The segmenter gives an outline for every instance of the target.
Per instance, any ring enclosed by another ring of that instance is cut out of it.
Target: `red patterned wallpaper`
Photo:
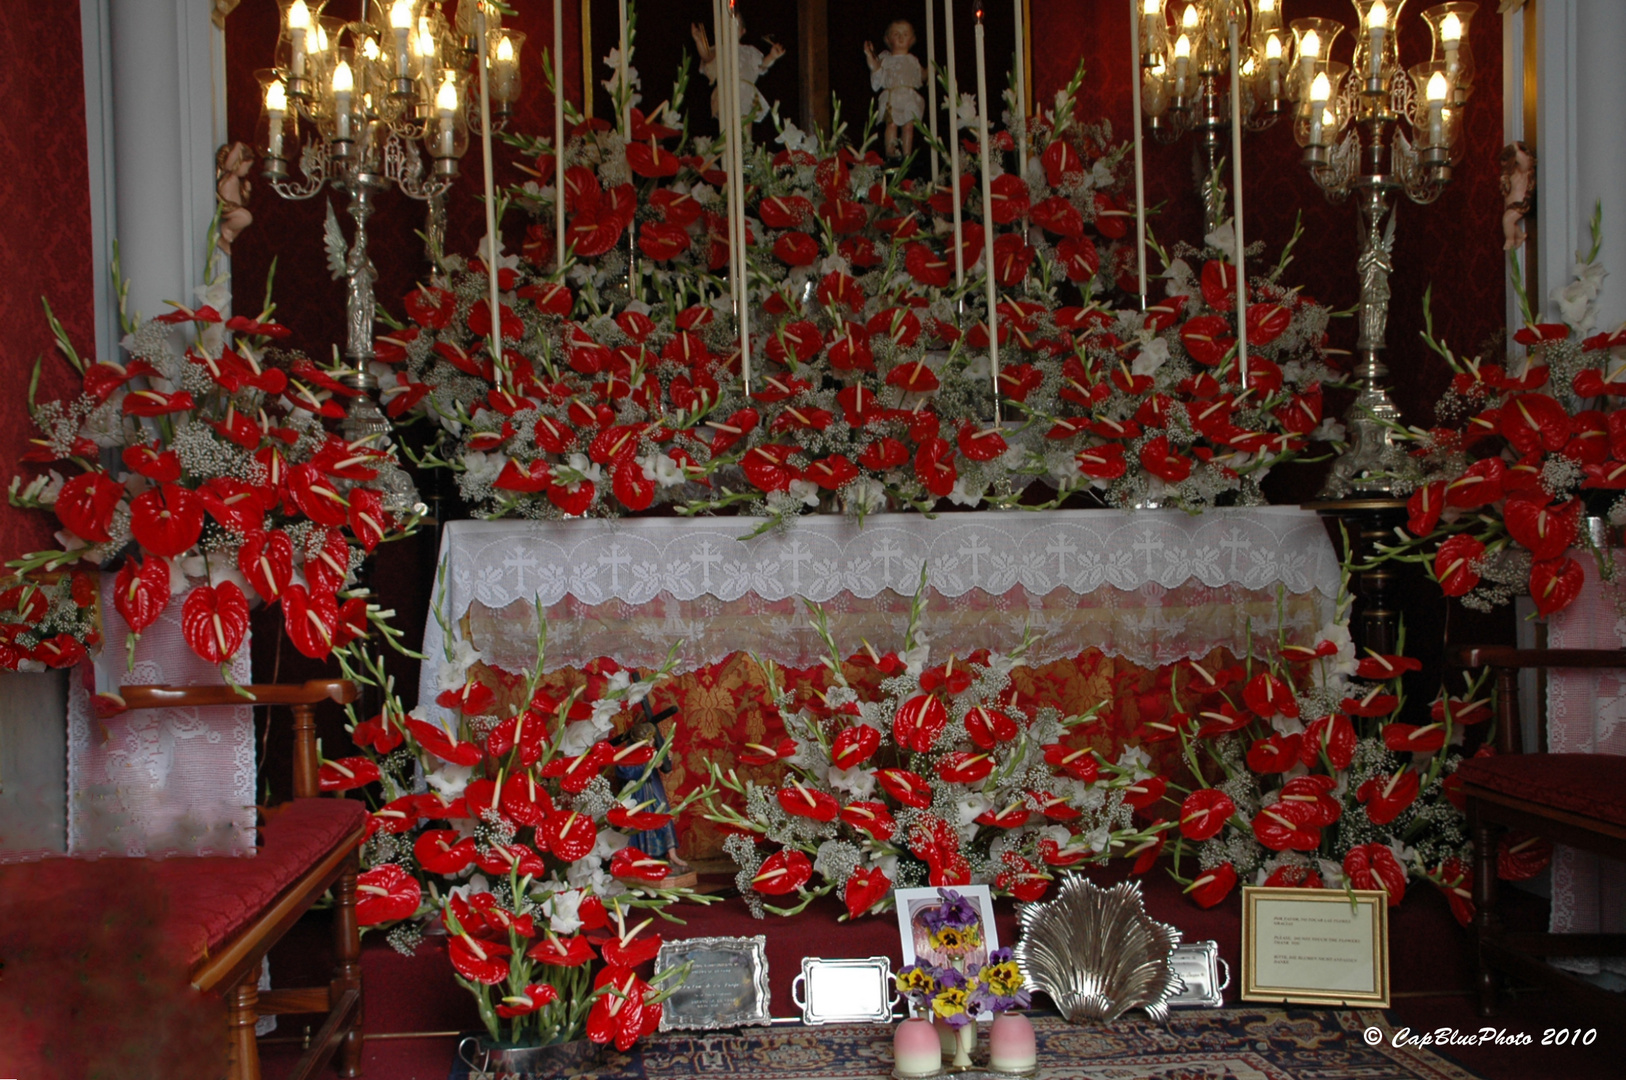
[[[1490,4],[1482,4],[1469,34],[1478,74],[1466,121],[1464,152],[1453,182],[1435,205],[1419,207],[1401,198],[1395,244],[1388,359],[1396,399],[1408,423],[1427,424],[1433,420],[1432,404],[1448,380],[1447,367],[1418,340],[1423,326],[1422,296],[1432,283],[1435,331],[1460,352],[1473,353],[1503,327],[1505,264],[1501,247],[1498,155],[1502,146],[1501,25]],[[1300,152],[1285,121],[1263,132],[1249,134],[1244,141],[1244,226],[1246,239],[1264,241],[1273,257],[1292,234],[1295,216],[1302,213],[1304,231],[1286,278],[1334,308],[1350,308],[1356,300],[1357,212],[1353,204],[1330,205],[1298,161]],[[1107,116],[1119,137],[1131,137],[1129,6],[1127,0],[1033,0],[1035,24],[1044,28],[1033,40],[1035,101],[1047,102],[1068,82],[1081,59],[1087,68],[1080,116]],[[1201,239],[1201,206],[1194,177],[1199,169],[1191,135],[1169,146],[1146,142],[1147,204],[1164,208],[1150,226],[1162,243]],[[1430,35],[1418,12],[1427,4],[1414,0],[1401,15],[1400,49],[1406,64],[1427,59]],[[1353,26],[1354,8],[1347,0],[1286,0],[1286,20],[1323,15]],[[1291,467],[1280,478],[1272,501],[1295,501],[1314,496],[1313,476],[1294,476]],[[1352,349],[1356,331],[1351,318],[1334,322],[1334,343]],[[1348,29],[1334,46],[1334,59],[1348,60],[1352,46]]]
[[[94,316],[89,187],[79,5],[61,0],[9,0],[0,23],[0,126],[0,201],[6,223],[0,230],[0,379],[8,389],[0,398],[0,487],[10,482],[32,429],[23,392],[37,356],[45,359],[40,395],[45,401],[71,390],[71,372],[57,356],[40,301],[46,296],[82,355],[94,353]],[[46,515],[18,512],[0,502],[0,556],[8,557],[52,543]]]

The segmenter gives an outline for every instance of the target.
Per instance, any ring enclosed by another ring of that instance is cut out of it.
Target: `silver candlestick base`
[[[1400,422],[1400,412],[1382,386],[1363,378],[1363,386],[1345,416],[1348,435],[1348,449],[1336,459],[1320,493],[1322,499],[1343,499],[1353,494],[1390,495],[1394,489],[1394,474],[1405,464],[1404,450],[1395,444],[1388,424]]]

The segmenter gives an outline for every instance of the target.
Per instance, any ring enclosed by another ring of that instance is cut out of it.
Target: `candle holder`
[[[1326,60],[1326,49],[1300,72],[1301,108],[1293,126],[1305,166],[1330,202],[1340,203],[1354,193],[1359,213],[1361,248],[1356,265],[1360,283],[1356,353],[1357,398],[1346,415],[1349,448],[1335,462],[1321,493],[1324,499],[1390,494],[1404,452],[1392,440],[1401,417],[1387,390],[1386,335],[1398,195],[1424,206],[1437,200],[1451,179],[1466,91],[1451,80],[1473,70],[1465,32],[1475,4],[1444,4],[1423,14],[1436,38],[1435,59],[1406,71],[1400,65],[1395,32],[1405,0],[1352,0],[1358,16],[1357,45],[1350,69]],[[1327,34],[1326,20],[1297,20],[1295,35]],[[1448,59],[1441,36],[1449,15],[1455,16],[1453,53]]]
[[[259,141],[263,176],[280,197],[303,201],[330,187],[347,195],[353,233],[348,244],[333,229],[328,236],[330,258],[346,280],[346,369],[340,382],[363,393],[352,401],[346,432],[361,435],[383,432],[388,426],[369,394],[379,386],[372,372],[376,271],[368,255],[368,224],[377,195],[392,185],[412,200],[438,202],[451,187],[468,144],[467,73],[439,66],[441,56],[458,55],[446,48],[447,27],[437,8],[423,0],[403,0],[375,6],[372,21],[347,23],[321,16],[322,3],[283,0],[276,68],[258,73],[263,92]],[[297,159],[299,176],[289,167]],[[433,163],[426,171],[424,152]]]
[[[1228,42],[1229,24],[1234,21],[1244,42],[1239,82],[1244,131],[1268,129],[1288,112],[1292,54],[1281,20],[1281,0],[1194,0],[1188,4],[1169,0],[1141,0],[1140,17],[1143,111],[1148,132],[1161,144],[1171,144],[1192,131],[1198,134],[1197,148],[1207,166],[1202,191],[1206,233],[1215,230],[1227,215],[1227,190],[1220,176],[1220,160],[1231,144],[1230,64]]]

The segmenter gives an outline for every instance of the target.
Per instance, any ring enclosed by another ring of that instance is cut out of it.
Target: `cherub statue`
[[[1506,146],[1501,154],[1502,174],[1500,188],[1504,201],[1504,212],[1502,218],[1505,250],[1512,250],[1525,243],[1526,233],[1522,221],[1532,208],[1536,185],[1536,156],[1523,141],[1516,141]]]
[[[253,214],[245,207],[253,188],[248,178],[256,163],[255,153],[247,144],[239,141],[222,146],[217,152],[217,196],[220,206],[220,215],[217,243],[224,255],[230,256],[233,240],[253,222]]]
[[[914,27],[906,20],[895,20],[888,25],[884,38],[888,52],[878,57],[870,41],[864,43],[865,56],[872,73],[872,90],[879,92],[878,111],[885,124],[884,143],[887,158],[900,158],[899,144],[901,128],[901,157],[912,153],[914,123],[924,116],[925,102],[919,90],[926,78],[920,61],[910,52],[916,41]]]
[[[745,26],[742,18],[740,22],[740,39],[738,61],[740,105],[740,114],[747,131],[757,121],[769,115],[772,108],[755,84],[785,53],[784,45],[774,42],[765,56],[755,45],[743,43]],[[702,62],[702,71],[713,85],[711,101],[713,117],[720,117],[720,102],[716,87],[718,79],[716,53],[709,40],[705,26],[695,22],[690,29]]]

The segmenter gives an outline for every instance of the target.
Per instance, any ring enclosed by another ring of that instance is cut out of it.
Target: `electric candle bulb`
[[[1277,4],[1276,0],[1258,0],[1257,9],[1260,14],[1267,14],[1272,13],[1276,10]]]
[[[1304,36],[1301,43],[1301,59],[1312,62],[1318,58],[1321,44],[1319,34],[1314,30],[1309,30]]]
[[[1427,146],[1432,147],[1442,147],[1445,143],[1443,127],[1443,116],[1444,104],[1449,92],[1449,82],[1442,72],[1435,71],[1431,75],[1426,86],[1426,92],[1428,123],[1428,137]]]
[[[293,77],[304,78],[307,43],[307,35],[311,25],[310,12],[304,0],[295,0],[286,13],[291,46],[291,66]]]
[[[447,159],[454,157],[454,118],[459,106],[458,89],[452,73],[448,71],[443,75],[443,79],[436,93],[435,103],[440,127],[438,156]]]
[[[285,114],[287,110],[287,98],[285,88],[281,82],[273,82],[267,89],[265,99],[266,107],[268,111],[274,114]]]
[[[506,33],[499,41],[495,54],[497,63],[511,63],[514,58],[512,41]]]
[[[1183,32],[1178,38],[1174,46],[1175,64],[1175,83],[1174,94],[1176,98],[1183,98],[1185,94],[1185,85],[1191,48],[1190,38]]]
[[[1382,51],[1389,13],[1384,0],[1374,0],[1366,19],[1369,39],[1370,61],[1370,80],[1375,81],[1381,80],[1382,64]]]
[[[354,89],[354,81],[351,69],[347,61],[341,59],[334,70],[332,78],[332,88],[334,96],[335,136],[336,141],[349,141],[351,137],[351,100]]]
[[[1280,40],[1276,34],[1272,33],[1267,38],[1265,50],[1265,56],[1268,61],[1280,61],[1282,57],[1282,46]]]
[[[391,28],[395,30],[410,30],[412,22],[412,6],[409,0],[395,0],[391,7],[389,16]]]
[[[347,94],[354,91],[354,82],[353,73],[347,61],[340,60],[334,71],[332,79],[332,88],[335,94]]]
[[[268,158],[281,159],[283,155],[283,125],[287,110],[287,97],[285,87],[278,81],[270,84],[266,89],[265,104],[269,117]]]
[[[364,42],[362,47],[363,57],[369,61],[377,61],[381,53],[380,47],[375,39],[368,37]]]
[[[1331,96],[1331,84],[1326,72],[1320,72],[1315,77],[1310,88],[1310,127],[1308,143],[1312,146],[1322,146],[1323,130],[1331,115],[1325,107]]]
[[[1191,4],[1186,7],[1182,16],[1182,29],[1188,31],[1198,28],[1199,23],[1199,14],[1195,4]]]
[[[413,15],[411,3],[407,0],[395,0],[390,10],[389,18],[394,42],[394,53],[396,61],[396,77],[403,79],[408,78],[411,52],[410,43]]]
[[[1269,97],[1275,99],[1281,97],[1281,79],[1280,74],[1282,63],[1282,44],[1278,35],[1273,32],[1266,37],[1265,56],[1269,82]]]
[[[1162,0],[1143,0],[1142,9],[1142,14],[1148,16],[1154,16],[1160,14],[1161,4]]]
[[[1181,60],[1188,59],[1190,54],[1190,41],[1187,35],[1181,34],[1176,42],[1174,51],[1177,60]]]
[[[1449,12],[1442,20],[1440,26],[1440,35],[1443,42],[1449,44],[1460,42],[1462,35],[1462,27],[1461,20],[1455,12]]]

